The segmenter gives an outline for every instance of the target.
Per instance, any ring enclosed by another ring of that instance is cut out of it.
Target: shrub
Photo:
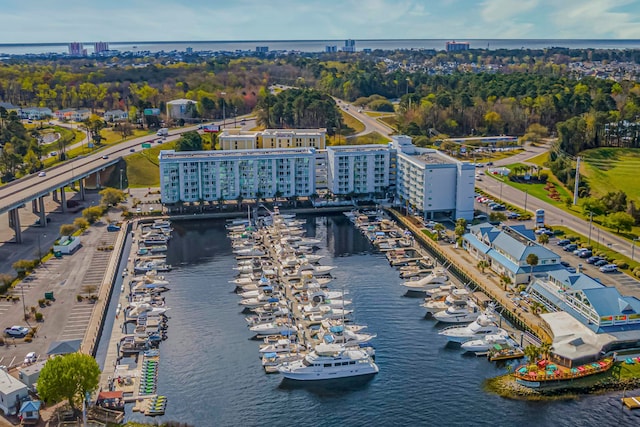
[[[76,298],[78,302],[82,302],[83,300],[83,296],[79,294],[76,297]]]
[[[629,266],[627,262],[623,260],[619,259],[613,261],[613,263],[617,265],[619,269],[627,269]]]
[[[28,335],[26,337],[25,335],[24,341],[28,343],[31,343],[33,341],[33,337]]]
[[[43,314],[40,312],[36,312],[35,315],[35,320],[38,322],[42,322],[43,320]]]

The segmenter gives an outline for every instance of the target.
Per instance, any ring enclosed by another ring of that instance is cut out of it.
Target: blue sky
[[[61,2],[46,0],[26,0],[3,7],[0,21],[3,30],[0,34],[0,43],[27,43],[85,41],[216,40],[367,39],[408,39],[413,38],[436,39],[517,38],[640,39],[640,0],[258,0],[192,0],[188,1],[154,0],[68,0]]]

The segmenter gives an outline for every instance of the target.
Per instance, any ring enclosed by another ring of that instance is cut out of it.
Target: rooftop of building
[[[167,104],[176,105],[187,104],[191,104],[196,103],[198,102],[193,100],[187,99],[175,99],[177,100],[172,100],[167,102]]]
[[[378,144],[371,144],[367,145],[356,145],[334,146],[328,146],[326,151],[343,152],[357,152],[380,151],[388,151],[389,149],[388,145]]]
[[[219,136],[220,137],[240,136],[255,137],[259,135],[268,136],[275,136],[277,137],[281,136],[286,137],[297,135],[303,135],[318,136],[326,133],[326,128],[319,128],[317,129],[267,129],[260,131],[256,131],[237,129],[224,129]]]
[[[315,148],[302,148],[259,149],[241,150],[231,150],[189,151],[177,152],[174,150],[162,150],[159,155],[160,161],[167,160],[198,159],[234,158],[241,159],[248,157],[246,156],[272,157],[308,155],[315,155]]]

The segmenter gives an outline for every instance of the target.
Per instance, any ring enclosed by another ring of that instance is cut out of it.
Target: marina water
[[[158,393],[169,397],[166,415],[157,419],[185,422],[195,426],[257,426],[268,425],[291,426],[429,426],[612,426],[640,425],[640,414],[621,409],[620,393],[549,402],[528,402],[504,399],[483,391],[483,380],[506,372],[506,366],[487,362],[486,358],[464,355],[458,347],[450,346],[437,333],[441,327],[426,319],[419,300],[404,297],[398,272],[344,216],[305,216],[307,236],[320,238],[324,242],[318,252],[326,256],[320,264],[336,265],[330,289],[349,291],[356,323],[369,325],[367,331],[379,335],[372,341],[381,373],[367,380],[351,379],[332,383],[295,385],[283,382],[280,375],[265,375],[258,356],[258,342],[251,339],[234,286],[228,282],[234,278],[236,262],[222,221],[176,222],[166,261],[179,268],[165,274],[171,284],[171,291],[165,294],[170,320],[167,340],[161,344]],[[150,420],[127,408],[128,420]]]

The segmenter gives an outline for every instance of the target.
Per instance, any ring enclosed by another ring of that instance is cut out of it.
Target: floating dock
[[[640,408],[640,396],[635,396],[637,397],[630,397],[622,398],[622,402],[627,408],[631,409],[631,410]]]

